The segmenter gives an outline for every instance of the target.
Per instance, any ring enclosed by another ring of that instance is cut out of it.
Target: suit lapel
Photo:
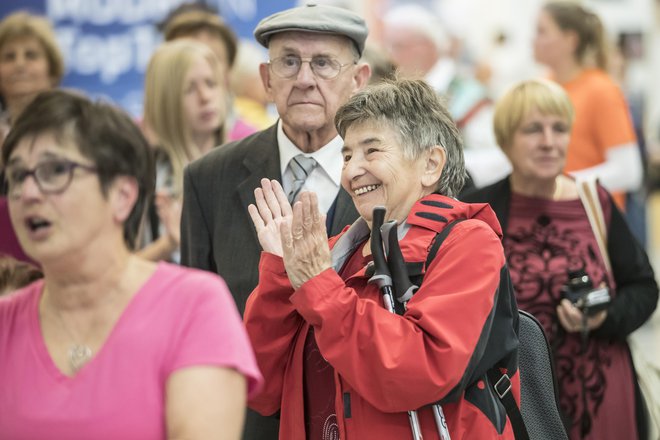
[[[254,202],[254,190],[261,185],[261,178],[275,179],[281,182],[281,175],[279,163],[279,150],[277,146],[277,123],[256,137],[253,143],[249,146],[250,151],[244,159],[243,164],[247,171],[247,175],[245,179],[238,183],[237,188],[243,206],[247,215],[247,207]]]
[[[237,184],[237,191],[246,215],[248,215],[247,207],[254,202],[254,190],[261,185],[261,178],[267,178],[282,181],[279,152],[277,144],[277,123],[263,132],[256,136],[250,147],[250,152],[243,161],[243,165],[247,171],[247,176]],[[359,216],[349,194],[341,187],[338,195],[337,203],[329,235],[336,235],[346,226],[352,224]]]

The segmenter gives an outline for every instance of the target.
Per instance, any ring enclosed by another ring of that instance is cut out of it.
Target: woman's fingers
[[[282,221],[279,226],[281,242],[283,250],[284,258],[285,260],[292,255],[293,251],[293,242],[291,230],[291,224],[286,221]]]
[[[252,204],[251,203],[248,207],[248,211],[254,225],[257,231],[257,233],[264,228],[265,228],[265,224],[258,209],[256,205]]]
[[[268,205],[265,198],[264,192],[262,188],[256,188],[254,191],[255,198],[255,202],[256,206],[264,221],[273,218],[273,216],[269,206]]]
[[[557,315],[562,326],[569,332],[577,332],[581,331],[583,325],[582,318],[582,314],[568,299],[563,299],[557,307]]]
[[[293,205],[293,209],[290,234],[294,240],[299,240],[303,238],[304,231],[303,228],[303,201],[298,201]]]
[[[312,223],[317,226],[320,222],[321,216],[320,212],[318,208],[318,198],[316,194],[317,193],[311,193],[311,204],[313,208],[312,211]]]
[[[307,233],[311,232],[313,226],[312,213],[313,208],[311,201],[311,197],[313,193],[306,192],[302,194],[300,198],[302,203],[302,226],[306,234]]]
[[[316,193],[311,193],[310,201],[311,207],[311,218],[313,231],[320,236],[323,241],[327,242],[328,237],[325,220],[325,215],[321,214],[318,208],[318,198]]]
[[[273,188],[273,184],[271,180],[263,178],[261,181],[264,198],[271,212],[274,219],[276,219],[282,216],[282,212],[281,207]]]
[[[288,200],[287,196],[282,187],[280,183],[276,180],[272,180],[271,185],[275,196],[279,204],[281,211],[282,216],[288,216],[292,215],[292,209],[291,205]]]

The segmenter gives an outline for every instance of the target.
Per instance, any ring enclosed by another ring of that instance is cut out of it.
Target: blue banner
[[[102,97],[118,104],[137,117],[142,114],[143,80],[146,67],[153,51],[161,43],[162,37],[155,26],[171,11],[186,0],[1,0],[0,5],[0,18],[19,9],[44,15],[53,23],[59,43],[64,55],[67,71],[61,86],[79,89],[94,97]],[[295,0],[219,0],[205,2],[218,10],[223,18],[241,38],[253,40],[252,32],[257,23],[264,17],[295,5]]]

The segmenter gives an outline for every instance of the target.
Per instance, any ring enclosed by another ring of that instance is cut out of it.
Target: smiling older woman
[[[225,284],[216,275],[170,265],[147,262],[131,253],[146,202],[153,191],[154,173],[150,147],[128,116],[111,107],[60,90],[40,94],[19,118],[2,147],[2,161],[6,163],[10,216],[24,250],[43,268],[44,278],[0,300],[0,431],[5,438],[79,439],[84,438],[160,439],[164,438],[235,439],[240,437],[246,392],[254,392],[261,381],[244,329]]]
[[[320,432],[344,438],[375,439],[411,438],[407,411],[417,409],[424,439],[439,438],[430,403],[443,400],[447,426],[453,438],[513,438],[511,427],[499,402],[487,407],[478,402],[493,402],[492,388],[469,382],[475,364],[480,362],[486,340],[488,316],[500,316],[504,294],[495,299],[504,262],[498,223],[488,205],[468,205],[453,199],[466,179],[459,131],[431,88],[421,81],[402,80],[383,83],[356,94],[338,111],[335,122],[344,140],[342,186],[350,193],[361,218],[328,244],[323,217],[318,211],[316,194],[305,192],[292,208],[278,182],[263,180],[250,211],[262,248],[259,284],[249,299],[244,319],[267,383],[265,391],[250,402],[250,406],[266,415],[281,411],[280,438],[322,438]],[[400,223],[400,245],[406,262],[425,262],[430,244],[449,222],[461,218],[426,271],[422,287],[409,302],[405,315],[396,315],[383,308],[378,287],[368,283],[367,267],[372,260],[369,241],[374,207],[381,205],[387,209],[386,219]],[[502,333],[494,359],[504,359],[517,394],[516,335],[509,321],[508,332]]]
[[[574,113],[569,97],[558,84],[545,80],[529,80],[516,85],[503,96],[496,105],[494,127],[498,143],[513,165],[513,172],[506,179],[461,198],[466,201],[491,203],[505,232],[504,246],[519,307],[535,315],[543,325],[555,352],[561,407],[572,423],[571,438],[637,438],[635,418],[636,400],[634,374],[625,338],[649,318],[656,306],[658,290],[646,253],[634,238],[621,214],[604,188],[598,186],[598,197],[603,208],[607,232],[606,244],[611,266],[609,270],[601,253],[574,180],[562,173],[566,162]],[[593,313],[577,307],[564,296],[571,292],[585,292],[600,287],[607,287],[613,300],[604,309]]]

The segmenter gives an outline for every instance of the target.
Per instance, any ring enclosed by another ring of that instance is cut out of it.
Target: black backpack
[[[478,364],[472,367],[472,373],[464,377],[464,385],[456,388],[458,394],[482,378],[484,373],[488,378],[488,382],[503,405],[511,422],[516,440],[528,439],[561,440],[568,439],[560,414],[557,386],[553,363],[551,348],[541,325],[531,314],[517,309],[514,290],[511,282],[508,268],[505,263],[500,272],[500,282],[494,305],[494,313],[505,319],[494,320],[486,344],[486,349]],[[519,345],[517,350],[504,350],[510,354],[498,359],[503,351],[497,349],[490,354],[488,348],[491,344],[498,345],[498,340],[510,330],[512,324],[518,337]],[[442,244],[456,224],[464,220],[460,219],[447,224],[443,230],[437,234],[428,253],[424,267],[428,268],[435,257]],[[519,363],[522,413],[510,392],[511,384],[509,377],[510,366]],[[413,262],[410,279],[413,284],[421,286],[423,278]],[[440,404],[457,398],[450,393]],[[501,368],[505,368],[508,373],[502,373]],[[470,399],[466,390],[466,398]],[[396,311],[403,312],[402,308]]]

